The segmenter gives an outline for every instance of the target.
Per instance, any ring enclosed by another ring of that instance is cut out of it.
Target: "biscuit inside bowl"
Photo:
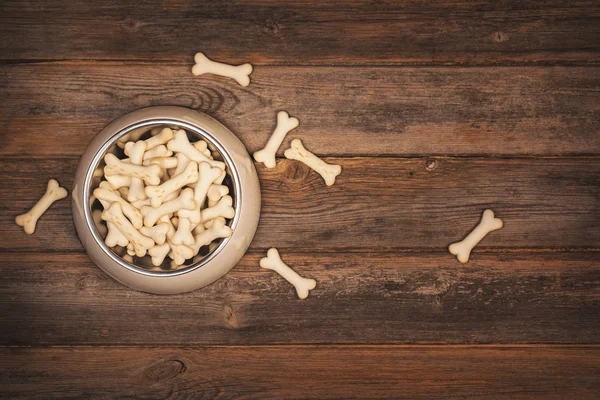
[[[206,142],[213,158],[226,164],[226,176],[222,183],[229,188],[229,194],[233,200],[233,207],[236,212],[234,217],[226,222],[233,231],[237,223],[239,213],[238,206],[239,181],[237,173],[225,148],[211,135],[195,126],[181,121],[171,120],[151,120],[135,124],[119,131],[105,143],[95,156],[88,171],[88,176],[86,180],[85,195],[89,201],[85,216],[89,216],[88,224],[94,238],[105,252],[121,264],[130,269],[161,274],[181,273],[187,270],[198,268],[205,264],[216,254],[223,249],[230,238],[219,239],[201,248],[198,254],[181,265],[175,268],[171,267],[171,259],[167,256],[160,266],[154,266],[149,255],[142,257],[128,256],[126,247],[117,246],[111,249],[104,242],[107,230],[106,222],[98,218],[103,209],[101,203],[91,195],[104,179],[104,156],[110,152],[120,159],[126,158],[121,145],[128,141],[146,140],[151,137],[153,132],[159,132],[163,128],[168,127],[174,130],[184,130],[192,143],[202,139]],[[206,207],[205,203],[202,208]]]

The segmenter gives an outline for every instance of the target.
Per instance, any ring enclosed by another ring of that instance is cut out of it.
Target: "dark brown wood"
[[[478,254],[464,267],[449,254],[365,253],[304,254],[281,251],[282,259],[303,275],[317,279],[318,285],[305,301],[298,300],[292,286],[275,273],[258,267],[262,254],[248,254],[230,273],[210,286],[191,293],[174,296],[157,296],[132,291],[109,277],[84,255],[2,253],[0,291],[0,314],[3,318],[0,345],[100,345],[275,344],[304,343],[324,344],[347,343],[365,344],[374,343],[596,343],[598,338],[600,303],[600,258],[598,252],[580,253]]]
[[[326,187],[320,176],[300,162],[281,159],[273,170],[258,167],[262,193],[262,213],[258,231],[251,248],[254,252],[273,247],[305,252],[322,251],[408,251],[423,250],[444,251],[449,243],[462,239],[479,221],[482,210],[490,206],[505,221],[505,228],[484,238],[478,250],[493,249],[517,250],[532,249],[597,249],[600,242],[600,164],[597,158],[580,159],[506,159],[440,158],[436,159],[352,158],[326,159],[341,164],[344,170],[333,187]],[[30,208],[44,192],[47,180],[55,177],[65,187],[70,188],[78,159],[32,159],[6,158],[0,161],[0,206],[4,211],[0,216],[0,249],[8,251],[83,251],[73,229],[70,199],[58,202],[40,220],[35,235],[26,235],[14,222],[14,217]]]
[[[433,1],[394,1],[366,2],[351,0],[328,2],[300,2],[294,1],[230,3],[226,1],[192,2],[174,0],[116,3],[109,0],[95,1],[91,4],[74,0],[56,2],[36,1],[4,1],[0,15],[0,54],[2,60],[138,60],[151,62],[161,60],[190,64],[195,51],[204,51],[215,58],[236,63],[249,61],[255,64],[386,64],[397,63],[423,64],[509,64],[598,63],[600,28],[598,22],[600,11],[597,1],[589,0],[566,3],[560,0],[519,2],[490,0],[471,2],[457,0]]]
[[[459,347],[453,346],[328,346],[270,346],[259,347],[63,348],[0,348],[0,392],[10,398],[108,398],[181,399],[248,398],[274,399],[295,398],[318,399],[400,399],[466,398],[473,399],[589,399],[596,398],[600,387],[598,381],[600,354],[597,346],[534,346],[530,347],[514,346]]]
[[[554,0],[328,1],[221,1],[147,0],[141,1],[7,0],[0,5],[0,260],[0,398],[250,398],[273,399],[298,398],[493,398],[592,399],[600,394],[600,107],[600,2],[592,0],[569,2]],[[262,147],[275,126],[275,112],[285,110],[302,121],[279,150],[280,157],[292,138],[301,138],[309,149],[344,168],[335,186],[327,189],[318,175],[299,163],[281,159],[273,171],[258,167],[263,197],[261,224],[249,252],[229,274],[204,289],[176,296],[157,296],[132,291],[109,277],[87,258],[74,232],[69,199],[58,202],[43,216],[34,235],[27,236],[13,218],[33,206],[51,177],[70,189],[78,159],[93,136],[112,120],[128,112],[151,105],[178,105],[209,113],[233,130],[252,153]],[[445,248],[468,233],[488,206],[504,220],[505,227],[485,238],[466,266],[459,263]],[[197,50],[220,62],[253,62],[252,84],[247,89],[221,77],[195,77],[189,72]],[[278,275],[257,266],[268,247],[278,247],[285,261],[303,275],[315,278],[319,285],[304,302],[297,299],[291,286]]]
[[[596,67],[510,68],[479,68],[257,67],[248,89],[221,78],[192,76],[188,66],[171,66],[138,64],[50,63],[42,64],[0,66],[0,87],[5,87],[5,101],[1,110],[3,144],[0,148],[0,155],[31,156],[80,156],[91,139],[112,120],[135,109],[155,105],[177,105],[205,111],[231,128],[252,152],[264,146],[275,125],[276,112],[283,109],[300,118],[300,127],[291,133],[280,149],[280,156],[293,137],[301,137],[317,154],[335,156],[410,155],[547,155],[600,154],[598,92],[600,85],[600,71]]]

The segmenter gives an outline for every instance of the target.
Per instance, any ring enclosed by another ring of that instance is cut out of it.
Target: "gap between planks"
[[[321,67],[332,68],[371,68],[376,69],[399,68],[501,68],[527,67],[536,68],[569,67],[579,67],[596,68],[600,66],[600,61],[590,60],[585,62],[579,61],[549,61],[540,63],[522,62],[514,62],[474,64],[457,62],[451,63],[436,62],[432,60],[428,62],[403,62],[349,63],[259,63],[248,61],[255,67],[279,67],[302,68],[317,68]],[[87,65],[120,66],[124,65],[133,66],[146,66],[150,65],[178,67],[182,66],[191,68],[194,64],[193,60],[194,54],[190,54],[190,63],[174,60],[144,61],[137,59],[0,59],[0,65],[19,65],[23,64],[58,65]]]
[[[382,348],[405,349],[415,350],[420,348],[425,349],[523,349],[531,348],[540,349],[570,348],[572,349],[585,348],[600,349],[600,343],[583,344],[564,343],[536,343],[524,344],[520,343],[510,344],[502,343],[496,344],[492,343],[486,344],[383,344],[364,343],[366,344],[354,343],[350,344],[342,343],[296,344],[291,343],[287,344],[262,344],[240,345],[214,344],[216,345],[191,343],[187,344],[176,345],[170,344],[166,345],[128,344],[112,344],[108,345],[104,344],[62,345],[0,345],[0,349],[51,349],[55,348],[60,349],[82,349],[89,348],[93,349],[104,348],[160,349],[165,350],[171,349],[192,348],[203,348],[250,349],[254,348],[263,349],[292,348],[309,349],[321,349],[325,348],[330,349],[338,348],[343,349],[361,349]]]

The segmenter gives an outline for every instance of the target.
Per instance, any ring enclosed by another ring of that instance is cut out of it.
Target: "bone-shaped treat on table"
[[[118,193],[106,187],[102,182],[100,187],[94,190],[93,196],[99,200],[103,200],[110,203],[115,202],[121,204],[122,210],[123,212],[131,222],[136,229],[142,228],[143,224],[143,217],[140,211],[133,206],[122,198]]]
[[[150,227],[154,226],[160,217],[182,210],[194,210],[196,207],[196,202],[194,199],[194,190],[187,188],[182,190],[179,196],[175,199],[164,203],[158,208],[150,207],[143,207],[141,211],[144,216],[144,224],[146,227]]]
[[[284,111],[280,111],[277,115],[277,124],[275,129],[264,148],[258,151],[253,154],[254,159],[258,162],[262,162],[267,168],[274,168],[276,165],[276,153],[288,132],[296,128],[299,124],[299,120],[294,117],[290,117],[288,113]]]
[[[213,223],[211,227],[198,234],[195,238],[195,242],[192,247],[194,255],[198,254],[200,248],[211,243],[217,239],[230,237],[233,233],[230,227],[225,224],[224,220],[218,220]]]
[[[37,222],[46,210],[56,201],[65,198],[68,194],[67,190],[59,186],[59,182],[51,178],[48,182],[46,192],[29,211],[16,217],[15,221],[18,226],[22,226],[24,230],[27,234],[34,234]]]
[[[206,162],[199,163],[199,179],[194,190],[194,198],[197,206],[192,210],[183,210],[179,211],[178,216],[181,218],[188,218],[192,224],[198,224],[202,221],[200,209],[204,204],[210,185],[221,175],[222,171],[216,167],[212,167]]]
[[[207,193],[208,201],[208,207],[212,207],[217,204],[220,199],[224,196],[229,194],[229,189],[227,186],[219,184],[213,184],[209,188]]]
[[[193,76],[194,75],[212,74],[231,78],[237,81],[241,86],[245,87],[249,85],[250,81],[249,75],[252,73],[253,68],[251,64],[247,63],[241,65],[235,66],[210,60],[203,53],[199,52],[194,55],[195,64],[192,69]]]
[[[190,143],[186,133],[184,130],[178,130],[175,134],[174,138],[168,142],[167,147],[170,150],[184,155],[190,160],[198,162],[198,163],[205,162],[209,163],[211,166],[220,168],[221,170],[225,170],[225,164],[220,161],[212,160],[207,157],[199,150]]]
[[[155,246],[148,251],[148,253],[151,257],[151,261],[154,266],[159,266],[163,263],[164,259],[168,254],[171,249],[169,243],[165,243]]]
[[[146,150],[146,143],[142,140],[137,142],[128,142],[125,146],[125,153],[129,155],[130,163],[134,165],[142,165],[143,157]],[[147,198],[144,189],[144,183],[142,179],[135,177],[130,177],[131,183],[126,198],[130,203],[139,200],[143,200]]]
[[[449,252],[457,256],[458,261],[462,263],[468,262],[472,250],[489,232],[503,228],[503,222],[500,218],[495,218],[493,210],[487,208],[483,213],[479,224],[468,234],[466,238],[459,242],[453,243],[448,247]]]
[[[140,229],[140,233],[144,235],[153,239],[156,245],[162,245],[166,240],[166,235],[170,228],[169,224],[165,223],[159,223],[154,226],[149,228],[149,227],[144,226]]]
[[[143,156],[143,160],[147,160],[155,158],[164,157],[169,157],[173,155],[173,152],[166,147],[166,146],[162,144],[158,146],[146,151]]]
[[[210,221],[218,217],[233,218],[235,214],[234,208],[232,207],[233,201],[232,196],[226,195],[218,201],[218,202],[215,206],[203,209],[201,212],[201,218],[202,222]]]
[[[146,195],[150,198],[152,207],[159,207],[165,199],[167,197],[172,193],[182,188],[188,184],[193,182],[197,182],[199,177],[198,168],[198,164],[195,162],[190,162],[187,166],[184,171],[158,186],[146,186],[145,191]]]
[[[305,149],[300,139],[294,139],[291,143],[291,148],[286,150],[284,154],[286,158],[299,161],[305,164],[321,175],[327,186],[332,186],[335,182],[336,177],[341,173],[342,169],[341,165],[329,164],[325,162],[312,153]]]
[[[144,160],[143,163],[144,166],[153,165],[155,164],[160,166],[163,169],[167,169],[176,168],[178,164],[178,161],[176,157],[155,157],[157,158],[153,158],[146,160]]]
[[[171,243],[175,245],[179,245],[192,246],[195,241],[194,237],[192,233],[193,228],[191,222],[186,218],[178,218],[178,225],[176,233],[172,236]]]
[[[117,202],[113,202],[108,209],[103,212],[102,217],[105,221],[109,221],[116,225],[121,232],[129,241],[133,246],[136,256],[142,257],[146,254],[147,250],[152,248],[155,244],[151,238],[145,236],[138,231],[125,216],[122,211],[121,204]]]
[[[158,146],[166,144],[170,140],[174,137],[174,132],[169,128],[162,128],[159,133],[146,140],[145,139],[146,145],[146,151],[153,149]]]
[[[148,185],[156,185],[160,184],[160,176],[163,170],[157,165],[141,166],[132,164],[119,159],[113,154],[109,153],[104,158],[106,165],[104,169],[105,176],[114,175],[123,175],[131,177],[135,177],[143,179]]]
[[[304,299],[308,297],[309,291],[315,288],[317,283],[314,279],[310,279],[302,277],[282,261],[276,248],[270,248],[267,253],[267,257],[260,259],[260,266],[263,268],[273,270],[280,274],[285,279],[295,287],[297,294],[300,299]]]

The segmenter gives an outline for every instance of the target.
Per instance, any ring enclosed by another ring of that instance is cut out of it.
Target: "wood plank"
[[[235,63],[250,61],[256,64],[378,64],[403,63],[420,64],[507,64],[598,63],[600,8],[597,1],[587,0],[566,3],[559,0],[543,0],[520,2],[483,0],[474,2],[448,0],[436,2],[390,1],[367,2],[352,0],[329,2],[299,2],[291,0],[276,2],[252,1],[233,4],[225,1],[195,2],[172,0],[167,1],[121,2],[117,5],[109,0],[95,1],[92,5],[74,0],[49,3],[43,0],[17,1],[3,1],[0,16],[0,52],[2,60],[162,60],[191,63],[194,52],[202,50],[216,58]]]
[[[194,77],[187,66],[71,63],[50,64],[0,65],[0,87],[4,87],[4,101],[0,107],[0,122],[4,132],[0,155],[41,156],[81,155],[91,138],[113,119],[139,108],[155,105],[178,105],[207,112],[232,129],[252,152],[261,149],[275,126],[275,113],[283,108],[300,119],[301,126],[291,134],[280,150],[280,156],[293,137],[300,137],[319,154],[335,156],[402,155],[545,155],[600,154],[600,104],[598,100],[600,73],[595,67],[512,68],[478,68],[258,67],[253,75],[253,82],[247,89],[220,78]]]
[[[300,273],[318,280],[318,285],[304,302],[297,299],[292,286],[275,273],[258,268],[259,259],[265,254],[249,254],[227,275],[210,286],[194,292],[175,296],[158,296],[133,291],[115,281],[94,265],[85,255],[41,253],[3,253],[0,270],[4,278],[0,282],[0,313],[2,320],[0,345],[113,345],[120,344],[153,345],[225,344],[230,345],[307,343],[346,343],[350,344],[385,343],[436,343],[445,344],[506,343],[597,343],[600,324],[600,252],[509,254],[480,254],[464,267],[446,253],[419,254],[403,253],[297,253],[282,251],[282,258]]]
[[[326,187],[319,175],[297,161],[280,160],[276,168],[269,170],[259,166],[262,195],[262,214],[257,234],[251,247],[252,251],[260,251],[273,246],[292,250],[321,251],[427,250],[444,251],[449,243],[460,239],[478,223],[482,210],[490,206],[505,221],[505,228],[486,237],[476,252],[488,249],[597,249],[600,242],[600,164],[597,158],[499,159],[448,158],[428,159],[358,158],[335,158],[328,161],[342,164],[344,170],[333,187]],[[78,159],[27,159],[5,158],[0,161],[0,177],[4,183],[0,188],[0,224],[4,227],[0,234],[0,249],[10,251],[82,251],[73,227],[70,200],[58,201],[39,222],[38,231],[33,235],[26,235],[14,222],[14,217],[30,208],[44,192],[47,179],[56,178],[65,187],[70,188]],[[428,161],[435,161],[435,169],[428,170]]]
[[[545,346],[524,347],[514,346],[466,347],[410,346],[329,346],[325,347],[303,346],[260,347],[80,348],[0,348],[0,394],[12,398],[146,398],[150,399],[179,398],[211,399],[251,398],[272,399],[295,398],[318,399],[415,398],[434,399],[450,398],[497,399],[564,399],[568,398],[591,399],[596,397],[600,388],[599,369],[600,353],[597,346],[579,346],[575,347]]]

